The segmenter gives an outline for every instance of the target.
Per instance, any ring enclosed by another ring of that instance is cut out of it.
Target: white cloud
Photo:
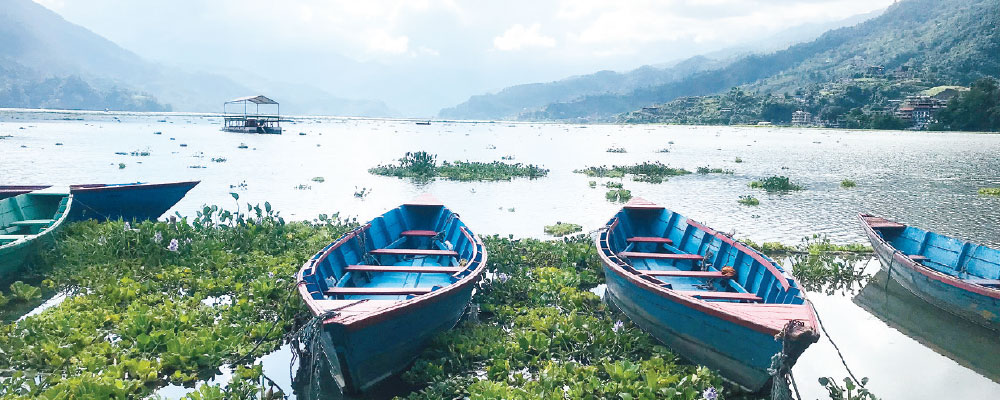
[[[541,25],[537,23],[527,27],[520,24],[516,24],[510,28],[502,35],[494,38],[494,48],[503,51],[512,51],[532,47],[541,47],[550,48],[556,46],[556,41],[553,37],[546,36],[540,33]]]
[[[393,36],[382,30],[373,30],[367,36],[367,45],[368,51],[375,53],[398,54],[402,54],[407,53],[409,46],[409,38],[406,36]]]

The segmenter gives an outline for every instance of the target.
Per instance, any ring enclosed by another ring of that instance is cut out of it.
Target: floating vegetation
[[[613,189],[606,192],[606,197],[607,201],[624,203],[632,198],[631,191],[626,189]]]
[[[126,164],[124,163],[119,163],[118,166],[119,169],[124,169],[126,166]]]
[[[516,158],[512,155],[501,156],[501,160],[510,161],[514,160]]]
[[[830,398],[836,400],[844,399],[851,400],[878,400],[877,397],[863,386],[868,383],[868,378],[864,377],[860,380],[860,384],[856,382],[850,377],[846,377],[842,380],[846,383],[843,387],[839,386],[832,378],[822,377],[817,380],[827,391]]]
[[[623,188],[623,184],[621,182],[617,182],[609,181],[604,184],[605,188],[619,189]]]
[[[159,131],[156,131],[152,133],[155,135],[160,135],[163,133]]]
[[[993,188],[980,188],[977,192],[981,195],[1000,196],[1000,187],[997,187]]]
[[[696,171],[699,174],[726,174],[730,175],[735,174],[733,170],[718,168],[702,167],[698,167]]]
[[[203,169],[207,168],[206,166],[202,165],[191,165],[187,167],[193,169]]]
[[[516,240],[495,236],[484,238],[490,253],[490,278],[483,282],[471,301],[481,305],[480,322],[467,321],[437,337],[403,376],[404,381],[424,388],[405,397],[411,400],[454,398],[491,399],[576,398],[660,398],[701,399],[704,393],[722,397],[736,393],[736,389],[725,385],[717,375],[709,369],[686,364],[619,313],[614,312],[596,295],[588,290],[603,282],[600,262],[589,237],[580,235],[562,241]]]
[[[15,301],[24,302],[40,298],[42,297],[41,289],[37,287],[32,286],[21,281],[17,281],[9,286],[11,296]]]
[[[211,158],[211,161],[214,162],[218,163],[222,163],[227,161],[227,159],[222,157],[218,157],[220,158]]]
[[[245,180],[235,185],[231,184],[228,186],[232,189],[247,190],[248,186]]]
[[[659,183],[666,179],[666,177],[690,174],[691,172],[683,169],[673,168],[658,162],[643,162],[643,163],[630,166],[620,166],[616,165],[611,167],[603,166],[574,170],[574,173],[579,173],[584,174],[590,177],[599,177],[620,178],[627,174],[633,175],[633,181]]]
[[[592,188],[596,188],[597,184],[597,182],[595,181],[589,181],[588,184],[588,186]]]
[[[798,245],[787,245],[777,242],[765,242],[758,244],[748,239],[739,239],[746,245],[763,253],[771,255],[798,254],[844,253],[868,254],[872,254],[873,250],[869,245],[857,243],[849,244],[834,244],[827,236],[815,234],[814,235],[803,237]]]
[[[318,176],[311,179],[314,182],[321,183],[325,182],[325,178],[320,176]]]
[[[606,150],[606,152],[611,153],[624,153],[628,152],[622,147],[611,147]]]
[[[294,189],[301,190],[311,190],[312,188],[310,185],[302,184],[295,186]]]
[[[7,398],[148,398],[157,388],[170,384],[187,385],[216,374],[224,364],[235,369],[233,381],[225,389],[207,384],[198,389],[199,398],[275,398],[254,380],[260,377],[260,366],[250,366],[254,360],[279,348],[283,337],[295,330],[297,318],[302,312],[301,300],[291,294],[295,285],[293,273],[313,252],[354,227],[356,223],[336,219],[317,225],[299,222],[287,223],[266,203],[263,207],[254,206],[246,213],[236,213],[208,206],[195,218],[176,223],[158,222],[128,223],[86,221],[66,226],[59,248],[47,255],[51,269],[46,272],[58,287],[73,291],[62,303],[20,321],[0,326],[0,370],[6,371],[0,383],[0,396]],[[202,301],[225,296],[232,301],[211,307]]]
[[[144,157],[146,156],[150,156],[151,152],[147,149],[148,150],[138,150],[128,153],[132,156],[140,156]]]
[[[549,170],[531,164],[525,165],[519,163],[509,164],[496,161],[490,163],[461,161],[450,162],[445,161],[438,165],[436,156],[423,151],[407,152],[403,158],[398,159],[398,165],[380,165],[369,169],[369,173],[377,175],[411,178],[419,180],[428,180],[438,177],[452,180],[465,181],[491,181],[510,180],[516,177],[525,177],[531,179],[547,176]]]
[[[358,189],[356,185],[355,188],[354,197],[359,198],[364,198],[368,196],[371,192],[371,189],[363,187],[359,189]]]
[[[848,179],[845,179],[840,182],[840,186],[843,188],[853,188],[857,186],[856,182],[852,180]]]
[[[237,147],[240,149],[247,149],[250,147],[244,143],[242,143]]]
[[[662,148],[658,150],[656,150],[656,153],[668,153],[670,152],[669,148]]]
[[[549,235],[557,237],[562,237],[574,233],[582,231],[582,226],[577,224],[569,223],[558,222],[553,225],[548,225],[544,227],[544,232]]]
[[[760,200],[756,198],[751,195],[741,195],[738,200],[738,203],[742,205],[751,206],[756,206],[760,204]]]
[[[769,192],[780,191],[792,191],[803,190],[802,186],[792,183],[788,177],[782,176],[772,176],[761,180],[751,182],[747,185],[751,188],[763,189]]]
[[[866,272],[867,263],[871,258],[870,254],[832,253],[798,253],[788,258],[794,276],[806,291],[813,292],[822,292],[828,295],[841,294],[853,294],[861,290],[873,276]]]
[[[739,157],[736,157],[734,161],[736,163],[742,163],[743,161],[744,160]]]

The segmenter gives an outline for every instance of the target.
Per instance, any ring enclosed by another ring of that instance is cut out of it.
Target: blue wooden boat
[[[747,390],[756,392],[770,387],[772,356],[784,353],[784,367],[790,368],[805,349],[818,340],[818,324],[814,309],[796,283],[772,260],[728,236],[643,199],[636,198],[631,201],[610,220],[597,238],[597,247],[604,265],[607,284],[606,297],[640,327],[692,362],[717,370],[725,378]]]
[[[406,369],[432,336],[455,326],[469,304],[476,283],[485,268],[487,257],[482,241],[468,229],[456,214],[431,197],[425,195],[389,211],[331,243],[304,264],[297,276],[299,292],[313,315],[322,319],[322,329],[318,336],[326,357],[342,375],[342,388],[348,392],[363,392],[384,379]]]
[[[40,245],[44,242],[51,242],[53,234],[58,230],[67,218],[68,212],[72,205],[73,197],[67,188],[49,188],[3,199],[0,199],[0,284],[5,284],[19,279],[20,273],[37,255]]]
[[[938,234],[868,214],[859,214],[859,219],[885,271],[902,286],[927,302],[979,325],[995,330],[1000,330],[1000,251],[983,246]]]
[[[86,219],[140,221],[157,219],[184,197],[199,181],[161,183],[93,184],[71,185],[70,190],[74,197],[74,204],[69,213],[68,221],[78,221]],[[43,189],[50,186],[0,186],[0,199]]]

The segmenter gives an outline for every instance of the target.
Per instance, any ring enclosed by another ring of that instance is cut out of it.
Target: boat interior
[[[304,270],[302,278],[314,300],[338,301],[349,300],[343,304],[353,304],[360,300],[370,300],[369,303],[389,301],[396,302],[429,293],[455,283],[470,273],[481,263],[484,256],[482,246],[455,213],[440,205],[402,205],[382,215],[331,244],[313,258],[312,268]]]
[[[942,273],[956,277],[966,282],[991,287],[1000,288],[1000,251],[979,245],[872,216],[863,216],[866,222],[893,247],[917,263]]]
[[[0,245],[5,244],[39,234],[58,220],[66,211],[70,198],[64,193],[50,193],[34,192],[0,200]]]
[[[799,289],[773,261],[735,241],[676,213],[659,207],[632,207],[626,206],[610,222],[611,229],[601,238],[601,250],[614,261],[640,278],[676,292],[710,302],[739,303],[802,304],[804,300]]]

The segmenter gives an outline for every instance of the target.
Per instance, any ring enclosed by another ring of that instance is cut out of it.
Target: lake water
[[[437,122],[425,127],[412,121],[301,117],[283,124],[285,135],[250,135],[221,132],[219,117],[198,115],[65,112],[0,111],[0,164],[0,184],[45,184],[203,181],[171,211],[191,216],[206,203],[235,208],[230,192],[240,193],[240,204],[269,202],[288,219],[311,219],[323,212],[367,220],[421,193],[432,193],[462,215],[465,222],[479,233],[543,237],[542,227],[560,221],[582,224],[585,232],[598,228],[621,206],[604,200],[604,187],[589,188],[588,180],[603,182],[616,179],[593,179],[571,171],[590,166],[656,161],[694,171],[699,166],[733,170],[733,174],[685,175],[657,184],[623,181],[626,189],[722,231],[735,232],[738,237],[795,244],[807,235],[822,234],[839,243],[865,242],[855,217],[858,212],[867,212],[992,246],[1000,246],[1000,198],[977,195],[979,187],[1000,186],[1000,135],[920,132],[876,132],[764,127],[716,127]],[[967,359],[973,351],[949,351],[892,316],[876,315],[865,310],[900,310],[899,306],[871,306],[873,295],[862,304],[852,294],[808,294],[855,375],[870,377],[869,389],[882,398],[996,398],[1000,393],[1000,349],[984,346],[988,356],[976,362]],[[481,183],[438,181],[418,185],[406,180],[369,175],[366,170],[420,149],[437,154],[439,160],[493,161],[512,155],[515,162],[537,164],[552,170],[544,179]],[[847,376],[833,347],[824,337],[801,357],[793,372],[805,398],[827,398],[816,378]],[[773,175],[786,175],[807,190],[771,195],[746,187],[749,181]],[[997,343],[1000,335],[954,324],[974,342]],[[740,206],[736,199],[749,193],[760,199],[760,207]],[[927,303],[913,302],[906,305],[935,314]],[[857,181],[857,188],[840,188],[843,178]],[[877,260],[861,266],[873,273],[878,269]],[[361,199],[353,194],[364,187],[372,193]],[[608,153],[610,147],[623,147],[627,153]],[[146,150],[149,156],[117,155]]]

